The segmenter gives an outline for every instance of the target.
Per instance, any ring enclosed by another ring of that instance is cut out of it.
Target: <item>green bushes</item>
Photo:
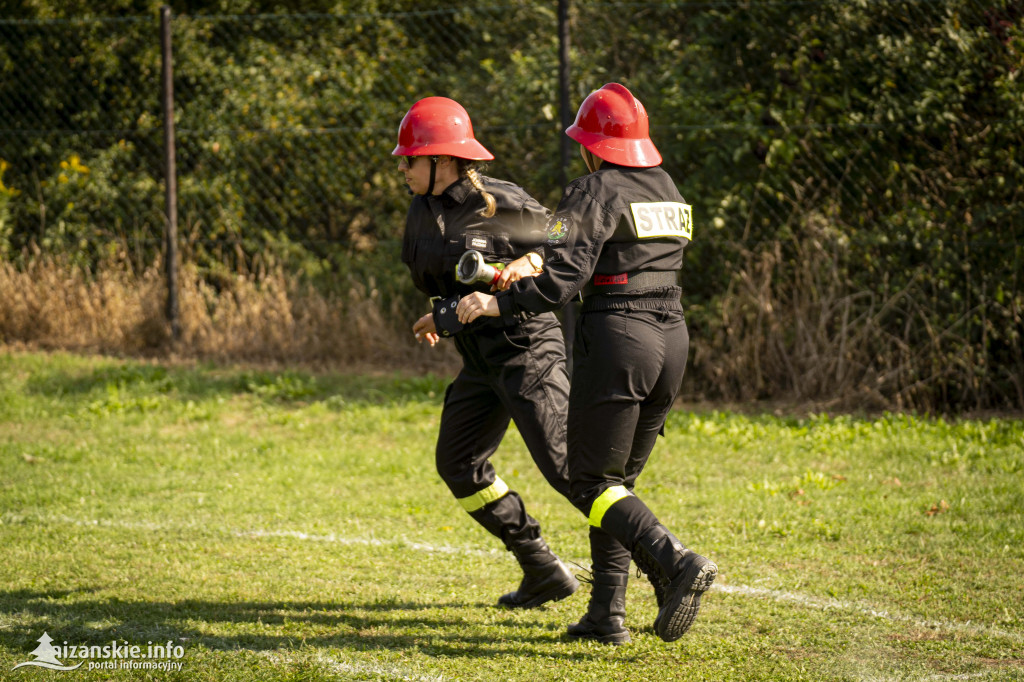
[[[571,12],[572,106],[608,80],[622,81],[643,100],[652,118],[652,134],[684,196],[693,204],[696,230],[683,277],[695,351],[685,387],[691,395],[730,399],[793,398],[842,405],[944,410],[1024,407],[1022,248],[1024,237],[1024,99],[1019,74],[1024,61],[1023,5],[1019,1],[905,0],[883,3],[830,0],[818,3],[575,3]],[[299,15],[279,15],[270,3],[245,2],[227,16],[198,2],[173,18],[180,231],[184,258],[211,284],[230,273],[284,272],[327,293],[351,272],[374,270],[390,311],[418,312],[421,302],[395,259],[408,199],[390,156],[398,121],[413,100],[443,94],[462,101],[473,117],[477,135],[497,156],[488,173],[518,182],[552,209],[560,196],[557,30],[554,8],[534,4],[434,6],[365,2],[337,6],[324,2]],[[0,250],[16,263],[39,248],[87,267],[120,252],[142,273],[158,257],[163,226],[158,35],[155,9],[126,18],[113,2],[89,5],[102,19],[81,19],[85,12],[38,5],[0,22],[0,101],[2,157],[9,164],[0,186]],[[574,155],[568,177],[584,172]]]

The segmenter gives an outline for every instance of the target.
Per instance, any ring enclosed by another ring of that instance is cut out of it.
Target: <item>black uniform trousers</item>
[[[503,327],[493,322],[470,326],[453,338],[465,365],[446,391],[436,450],[436,469],[455,497],[462,502],[482,492],[494,491],[497,475],[489,459],[496,451],[512,419],[515,423],[541,473],[553,488],[569,498],[569,483],[566,452],[566,417],[569,389],[564,342],[560,326],[554,314],[547,313],[522,320],[515,326]],[[526,512],[521,499],[515,491],[497,489],[498,498],[480,506],[470,503],[469,514],[510,549],[513,545],[539,537],[540,524]]]
[[[677,287],[666,298],[634,297],[593,297],[585,300],[577,324],[573,357],[573,370],[568,419],[568,437],[571,501],[587,516],[595,500],[608,488],[621,485],[631,492],[650,455],[680,388],[688,354],[689,338]],[[602,528],[590,526],[591,554],[594,572],[628,572],[631,552]],[[638,525],[649,523],[649,515],[636,519]]]

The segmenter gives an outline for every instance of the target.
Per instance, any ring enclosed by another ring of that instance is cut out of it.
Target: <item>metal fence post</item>
[[[569,50],[570,36],[568,19],[570,0],[559,0],[558,5],[559,67],[560,117],[561,127],[559,138],[560,142],[560,182],[563,189],[568,181],[568,168],[571,157],[571,142],[564,132],[572,123],[574,118],[570,103],[570,59]],[[563,309],[563,330],[565,341],[568,369],[571,375],[576,312],[576,303],[573,299]]]
[[[559,70],[560,118],[562,132],[571,125],[573,120],[569,95],[570,87],[570,62],[569,47],[570,37],[568,21],[568,16],[570,0],[558,0]],[[571,147],[569,138],[561,133],[560,138],[560,182],[563,187],[567,184],[567,169],[570,162]]]
[[[171,328],[171,332],[174,342],[180,340],[181,332],[178,295],[177,211],[177,197],[174,118],[173,78],[171,32],[171,8],[165,4],[160,10],[160,21],[162,68],[162,87],[161,96],[164,121],[165,197],[166,220],[165,227],[165,260],[167,289],[166,316]]]

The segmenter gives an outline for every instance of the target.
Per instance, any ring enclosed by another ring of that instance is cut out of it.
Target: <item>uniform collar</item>
[[[628,171],[642,171],[652,167],[640,167],[626,166],[606,161],[602,161],[602,164],[598,171],[608,169],[612,169]]]
[[[458,203],[463,204],[473,189],[472,185],[466,177],[461,177],[446,188],[441,197],[447,196]]]

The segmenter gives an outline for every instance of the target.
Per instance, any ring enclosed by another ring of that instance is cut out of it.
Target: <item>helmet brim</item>
[[[484,146],[474,139],[469,139],[457,142],[412,145],[408,146],[398,145],[392,152],[392,156],[437,156],[444,155],[469,160],[489,161],[495,158]]]
[[[612,137],[585,131],[574,124],[566,130],[566,134],[596,156],[606,161],[628,167],[652,167],[660,165],[663,160],[661,155],[651,140],[646,138],[636,139]]]

